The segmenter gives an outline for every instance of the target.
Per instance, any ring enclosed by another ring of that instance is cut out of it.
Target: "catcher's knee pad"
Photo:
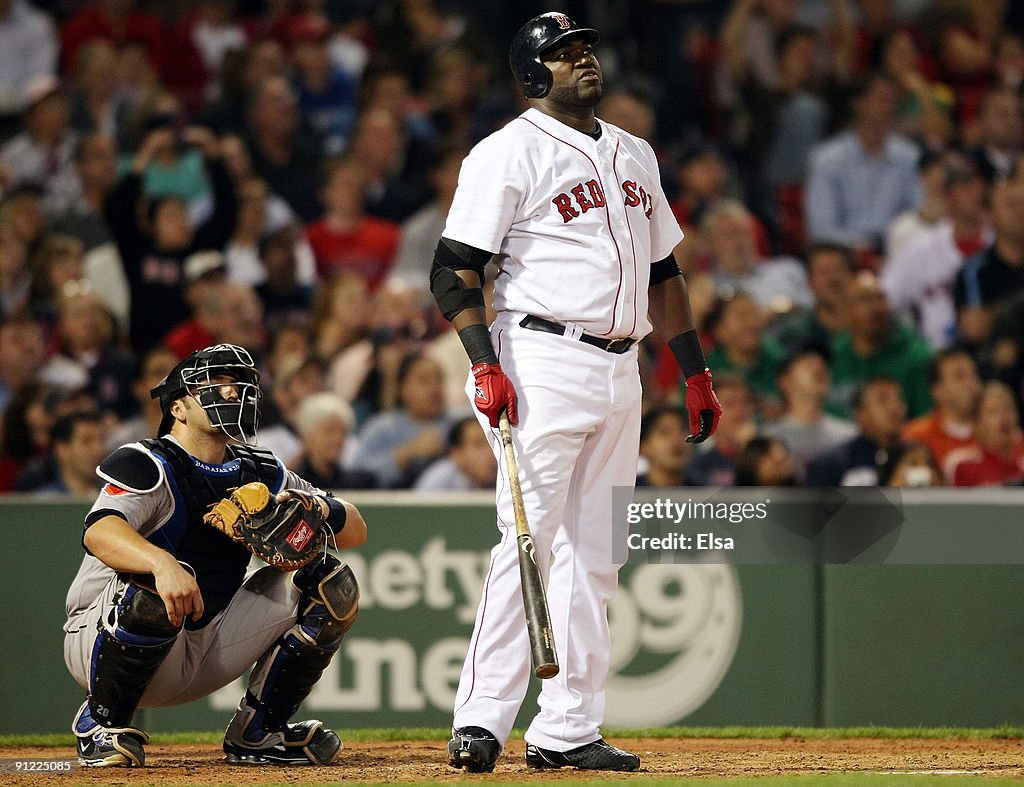
[[[271,735],[280,732],[319,679],[339,646],[344,635],[353,624],[358,610],[358,586],[351,569],[329,554],[295,572],[292,581],[302,593],[296,623],[258,661],[251,674],[249,687],[228,729],[227,739],[246,745],[256,745]]]
[[[180,629],[169,622],[163,600],[153,592],[128,583],[115,599],[114,607],[103,622],[93,650],[90,668],[89,712],[94,721],[104,727],[125,727],[130,721],[146,688],[160,665],[169,652]]]
[[[358,612],[359,592],[358,584],[349,566],[342,563],[332,555],[326,554],[323,560],[318,560],[295,572],[292,583],[304,593],[300,602],[298,623],[309,632],[316,631],[313,636],[317,644],[326,647],[335,647],[354,623]]]

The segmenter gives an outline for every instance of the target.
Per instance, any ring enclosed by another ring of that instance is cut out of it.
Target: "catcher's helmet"
[[[158,432],[158,437],[168,433],[175,420],[170,413],[171,403],[189,395],[193,396],[207,414],[211,425],[219,429],[234,440],[251,444],[255,442],[259,416],[259,401],[262,395],[259,385],[260,373],[256,368],[250,355],[244,348],[229,344],[220,344],[194,352],[175,366],[161,383],[151,390],[151,398],[159,398],[163,416]],[[212,382],[213,377],[230,376],[234,381],[228,385]],[[233,389],[233,397],[225,397],[225,388]]]
[[[596,29],[579,27],[567,14],[548,12],[532,19],[519,30],[513,39],[509,53],[510,66],[514,76],[526,98],[542,98],[547,95],[551,87],[551,73],[542,61],[541,56],[570,36],[582,35],[593,46],[600,38]]]

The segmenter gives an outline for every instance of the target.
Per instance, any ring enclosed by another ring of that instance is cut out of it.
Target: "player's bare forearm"
[[[367,529],[365,521],[355,505],[347,501],[343,501],[346,511],[345,524],[341,531],[328,539],[328,543],[337,548],[342,549],[353,548],[365,543],[367,536]]]
[[[682,275],[677,275],[649,288],[649,314],[656,333],[665,341],[682,333],[696,328],[685,280]]]
[[[177,562],[170,553],[150,543],[144,538],[124,519],[111,515],[99,520],[86,529],[83,539],[84,545],[94,556],[106,565],[117,571],[142,574],[155,573],[167,565],[169,561]]]
[[[169,621],[175,626],[181,626],[188,616],[198,621],[204,611],[204,601],[194,577],[168,552],[149,543],[124,519],[111,515],[98,520],[85,531],[83,542],[92,554],[112,569],[121,572],[140,574],[152,574],[157,593],[164,602]]]

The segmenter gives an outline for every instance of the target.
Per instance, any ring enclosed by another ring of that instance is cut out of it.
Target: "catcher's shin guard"
[[[340,645],[343,636],[354,622],[358,607],[358,586],[350,568],[327,554],[323,559],[297,571],[292,581],[303,591],[298,620],[259,660],[252,671],[249,687],[226,731],[224,748],[228,761],[237,764],[328,764],[336,759],[342,748],[341,742],[332,731],[323,729],[319,720],[290,725],[288,720],[311,691]]]
[[[149,740],[145,733],[129,725],[143,693],[172,646],[180,628],[172,625],[167,617],[164,602],[155,593],[132,584],[126,584],[97,637],[91,658],[90,693],[73,722],[73,730],[78,739],[79,760],[83,765],[94,766],[114,765],[139,766],[144,764],[143,744]]]

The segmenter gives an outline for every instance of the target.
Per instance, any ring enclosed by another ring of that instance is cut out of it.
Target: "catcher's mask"
[[[580,27],[574,20],[562,13],[548,12],[531,19],[517,32],[510,46],[509,63],[515,79],[526,98],[543,98],[551,90],[552,74],[542,61],[543,55],[571,36],[581,36],[592,46],[599,40],[599,32],[592,28]]]
[[[158,433],[159,437],[169,432],[174,420],[169,410],[173,402],[186,396],[192,396],[205,411],[211,425],[238,442],[255,444],[259,415],[259,401],[262,395],[259,385],[260,373],[256,368],[250,355],[243,347],[227,344],[220,344],[195,352],[179,363],[158,386],[151,390],[151,397],[160,399],[163,416]]]

